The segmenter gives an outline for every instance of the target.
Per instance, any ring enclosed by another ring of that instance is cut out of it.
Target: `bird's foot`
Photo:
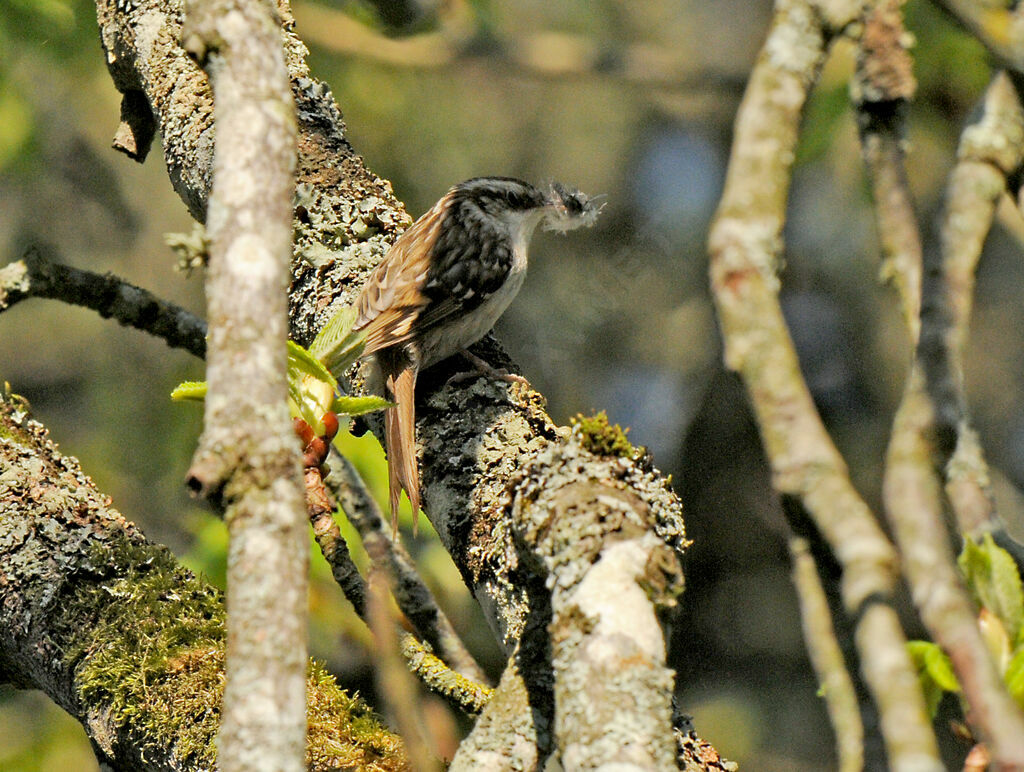
[[[455,374],[446,383],[455,384],[475,377],[479,375],[483,375],[509,383],[516,383],[528,386],[530,382],[521,375],[509,373],[506,369],[495,368],[481,358],[467,350],[462,350],[461,355],[472,365],[473,369]]]

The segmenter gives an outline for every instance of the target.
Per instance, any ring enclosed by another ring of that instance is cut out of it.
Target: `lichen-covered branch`
[[[186,47],[207,69],[214,89],[216,134],[213,176],[207,223],[210,246],[206,288],[210,321],[204,427],[189,473],[189,484],[197,492],[223,503],[229,536],[227,566],[228,612],[226,680],[218,762],[221,771],[269,769],[298,771],[305,768],[307,627],[307,557],[305,502],[300,477],[299,450],[287,407],[287,288],[290,276],[292,202],[296,151],[296,124],[277,17],[268,0],[224,0],[189,3],[183,35]]]
[[[902,0],[882,0],[871,4],[865,14],[858,47],[857,66],[851,89],[865,165],[875,204],[875,213],[881,250],[881,277],[896,289],[904,319],[913,341],[917,341],[920,322],[922,251],[920,233],[904,164],[905,130],[905,113],[916,88],[912,61],[905,46],[907,38],[901,15]]]
[[[678,555],[684,545],[680,510],[639,491],[665,484],[653,478],[629,482],[632,464],[628,457],[608,456],[595,465],[584,443],[596,444],[607,437],[593,437],[576,428],[573,441],[548,448],[524,464],[512,506],[517,560],[527,610],[512,658],[490,702],[453,761],[452,770],[508,770],[542,767],[549,755],[556,752],[566,768],[589,768],[600,759],[648,769],[664,769],[674,765],[675,742],[665,728],[671,725],[671,672],[665,665],[664,641],[656,613],[671,606],[683,585]],[[579,480],[576,471],[581,464],[594,467],[590,479]]]
[[[568,439],[568,432],[555,426],[543,409],[543,398],[529,389],[482,376],[450,385],[447,380],[458,363],[450,361],[422,374],[417,389],[417,433],[424,508],[503,645],[520,662],[510,679],[523,678],[522,689],[504,699],[500,686],[477,725],[519,732],[513,745],[520,759],[545,757],[551,747],[543,721],[553,710],[553,692],[543,683],[551,664],[545,653],[547,634],[542,625],[530,643],[531,625],[544,616],[549,591],[522,571],[523,560],[511,523],[511,508],[526,484],[525,469],[536,475]],[[291,333],[299,343],[307,343],[336,309],[351,302],[369,272],[410,219],[395,200],[388,184],[372,175],[345,140],[343,122],[328,89],[310,77],[304,61],[305,48],[293,34],[286,4],[281,2],[282,32],[299,122],[299,155],[294,216],[295,240],[290,293]],[[99,0],[97,16],[117,87],[144,91],[159,127],[174,186],[197,217],[204,218],[211,164],[208,87],[201,74],[174,48],[180,34],[180,7],[175,0],[141,0],[124,14],[114,11],[115,0]],[[642,453],[617,457],[610,479],[607,453],[599,450],[578,452],[575,467],[559,472],[578,484],[597,481],[636,496],[662,526],[659,537],[676,550],[684,544],[678,499]],[[490,338],[476,348],[492,365],[509,366],[508,359]],[[502,706],[514,706],[515,716],[502,713]],[[529,736],[541,744],[526,750]],[[469,750],[458,758],[475,758]]]
[[[753,71],[735,125],[734,142],[722,198],[709,237],[711,283],[724,338],[726,364],[742,375],[754,408],[777,490],[804,507],[843,568],[841,594],[848,614],[859,621],[854,636],[864,676],[878,707],[890,763],[894,769],[942,769],[934,738],[897,616],[891,604],[896,578],[896,556],[869,509],[850,482],[845,463],[826,432],[808,391],[779,305],[776,266],[782,247],[782,229],[801,114],[810,88],[816,80],[833,35],[860,15],[861,3],[816,3],[809,0],[778,0],[774,22]]]
[[[34,297],[48,298],[92,309],[105,318],[113,318],[121,324],[147,332],[162,339],[172,348],[182,348],[199,357],[205,356],[206,323],[190,312],[164,300],[111,274],[102,275],[64,265],[44,255],[40,247],[31,247],[23,258],[0,269],[0,312],[23,300]]]
[[[543,409],[543,399],[531,390],[484,377],[446,386],[457,362],[447,362],[421,375],[417,390],[417,424],[425,510],[507,650],[511,652],[530,609],[506,556],[515,554],[506,512],[520,469],[550,445],[565,441]],[[283,36],[299,123],[299,149],[295,217],[295,241],[290,302],[292,336],[306,344],[338,307],[350,303],[371,269],[410,219],[394,198],[389,185],[370,173],[345,139],[342,119],[327,87],[309,77],[303,44],[291,33],[291,22],[285,7]],[[209,178],[209,122],[196,119],[209,105],[208,87],[188,60],[169,48],[180,35],[180,17],[176,0],[144,0],[126,17],[113,11],[114,1],[99,0],[99,18],[105,47],[113,54],[115,83],[140,88],[147,94],[163,138],[172,180],[183,199],[203,217]],[[678,506],[670,490],[638,489],[642,497],[655,496],[652,506]],[[510,364],[491,339],[475,349],[497,366]],[[588,479],[600,467],[596,456],[578,469],[579,479]],[[630,463],[632,478],[640,480],[651,474],[638,460]]]
[[[679,525],[662,519],[636,494],[593,480],[578,482],[562,471],[572,468],[582,448],[571,444],[550,451],[551,457],[528,472],[528,483],[514,503],[515,527],[526,559],[539,560],[551,592],[550,651],[555,702],[554,734],[562,766],[567,769],[594,769],[611,764],[638,770],[664,770],[675,766],[675,740],[664,728],[671,725],[674,673],[666,666],[666,647],[657,613],[673,606],[683,584],[679,554],[658,535]],[[606,462],[612,479],[617,459]]]
[[[41,689],[82,723],[102,761],[114,770],[199,770],[213,767],[224,679],[224,608],[220,593],[178,566],[169,551],[148,541],[85,476],[74,458],[61,455],[18,399],[0,394],[0,679],[21,687]],[[407,768],[400,740],[375,722],[365,705],[345,695],[319,665],[311,664],[308,677],[309,725],[307,760],[310,769],[360,768],[380,772]]]

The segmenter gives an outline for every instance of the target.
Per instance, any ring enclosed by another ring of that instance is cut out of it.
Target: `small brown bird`
[[[366,332],[364,356],[373,355],[388,398],[397,404],[385,414],[385,435],[389,472],[390,506],[394,525],[402,488],[406,491],[415,514],[420,506],[418,469],[416,460],[414,395],[417,372],[471,346],[488,332],[519,291],[526,273],[528,241],[537,225],[543,222],[549,230],[566,231],[594,223],[600,207],[581,193],[554,182],[546,192],[513,178],[481,177],[457,184],[400,236],[367,281],[357,302],[355,330]]]

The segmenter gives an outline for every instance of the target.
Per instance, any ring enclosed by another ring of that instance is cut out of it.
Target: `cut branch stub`
[[[612,457],[595,461],[582,446],[572,442],[552,448],[534,461],[513,507],[514,526],[524,559],[539,565],[551,592],[550,652],[554,681],[554,734],[565,768],[587,768],[609,763],[631,764],[636,769],[665,769],[675,765],[674,741],[667,728],[671,726],[673,673],[666,665],[665,641],[658,614],[673,607],[684,584],[679,552],[686,543],[679,508],[656,511],[632,489],[616,481],[631,464],[628,459]],[[589,479],[577,479],[581,460],[587,458]]]

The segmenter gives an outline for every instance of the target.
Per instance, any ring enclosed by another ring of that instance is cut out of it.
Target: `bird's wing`
[[[353,329],[366,331],[364,356],[408,340],[417,332],[417,319],[431,301],[423,291],[430,266],[431,245],[435,242],[444,214],[444,207],[439,203],[404,232],[390,249],[381,264],[373,271],[357,301],[357,318]]]

